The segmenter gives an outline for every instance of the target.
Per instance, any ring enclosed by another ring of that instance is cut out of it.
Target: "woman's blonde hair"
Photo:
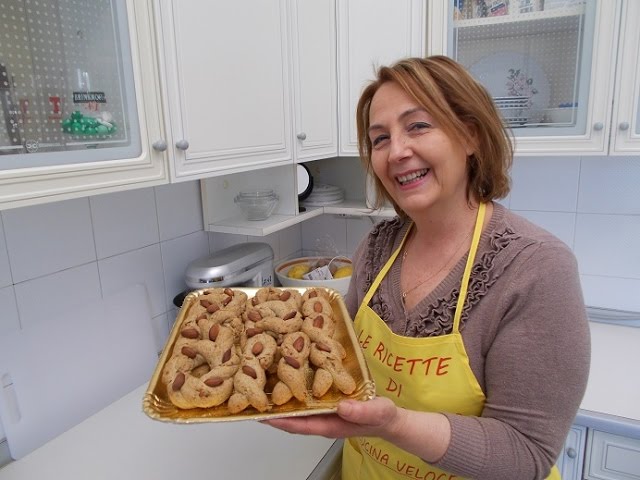
[[[400,216],[406,215],[393,200],[372,171],[371,158],[372,145],[368,133],[370,124],[369,113],[372,99],[381,85],[387,82],[395,82],[435,119],[448,136],[461,142],[476,146],[474,153],[468,157],[468,177],[467,198],[483,202],[505,197],[510,191],[509,170],[512,164],[513,146],[507,130],[488,92],[457,62],[445,56],[433,56],[425,58],[409,58],[401,60],[393,65],[379,68],[375,79],[364,89],[357,106],[357,132],[360,157],[367,171],[375,180],[377,203],[376,208],[383,206],[385,200],[391,202]]]

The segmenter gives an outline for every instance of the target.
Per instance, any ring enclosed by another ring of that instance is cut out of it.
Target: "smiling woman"
[[[341,401],[335,416],[272,420],[268,423],[291,432],[346,438],[343,456],[343,479],[449,478],[456,477],[498,480],[560,478],[554,464],[585,391],[590,354],[588,325],[574,255],[560,240],[493,201],[508,194],[512,147],[500,116],[487,92],[456,61],[439,56],[407,59],[379,70],[376,79],[364,89],[357,108],[359,150],[364,165],[375,180],[378,202],[391,201],[399,217],[378,223],[358,247],[353,259],[354,271],[345,301],[377,389],[377,398],[366,402]]]

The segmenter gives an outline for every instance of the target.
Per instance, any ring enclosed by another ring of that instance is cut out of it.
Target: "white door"
[[[424,1],[418,0],[338,0],[338,75],[340,155],[357,155],[357,136],[355,118],[356,107],[360,94],[366,83],[375,77],[375,71],[377,67],[390,64],[402,58],[412,56],[422,56],[425,50],[426,15]]]
[[[162,111],[158,101],[159,87],[156,65],[151,9],[149,5],[134,5],[133,0],[115,0],[97,3],[89,0],[53,0],[28,9],[22,0],[0,0],[1,23],[0,56],[0,209],[59,200],[135,187],[155,185],[168,181],[162,129]]]
[[[286,0],[267,0],[259,1],[160,0],[161,39],[163,46],[163,76],[166,81],[165,98],[169,108],[172,139],[171,152],[174,159],[173,180],[187,180],[219,174],[233,173],[292,162],[290,82]]]
[[[335,0],[291,0],[290,9],[292,32],[292,54],[294,105],[294,136],[296,162],[337,156],[337,89],[336,66],[336,23]]]
[[[616,82],[616,94],[614,102],[614,113],[612,123],[612,133],[611,154],[636,153],[640,151],[640,30],[637,25],[640,18],[640,1],[627,1],[622,4],[620,35],[620,45],[618,55]]]
[[[480,8],[472,2],[449,0],[448,23],[450,30],[440,38],[448,54],[462,63],[489,91],[515,139],[516,154],[568,154],[606,154],[608,150],[618,29],[619,2],[598,0],[565,0],[508,2],[499,9]],[[437,19],[430,25],[438,29]]]

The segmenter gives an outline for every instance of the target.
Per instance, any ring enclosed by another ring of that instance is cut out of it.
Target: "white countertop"
[[[146,383],[108,407],[25,457],[0,469],[0,480],[64,479],[69,480],[135,479],[174,480],[178,478],[213,478],[307,479],[334,442],[330,439],[291,435],[253,421],[188,425],[179,425],[154,421],[142,412],[142,400]],[[588,416],[590,412],[614,416],[618,422],[628,418],[635,430],[640,423],[640,387],[635,370],[640,364],[640,328],[636,328],[590,322],[592,349],[590,377],[579,414]],[[286,454],[287,462],[276,461],[282,454]]]
[[[106,480],[151,479],[155,480],[200,479],[307,479],[335,440],[318,437],[291,435],[255,421],[245,421],[187,425],[170,424],[153,420],[142,412],[142,399],[147,387],[146,383],[75,427],[19,460],[0,469],[0,480],[64,479],[69,480]]]
[[[630,419],[640,421],[640,384],[638,370],[640,366],[640,328],[590,322],[591,336],[591,365],[589,379],[585,395],[580,407],[583,410],[607,414]]]

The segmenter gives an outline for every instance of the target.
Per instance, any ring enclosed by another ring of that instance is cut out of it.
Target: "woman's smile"
[[[402,187],[413,186],[420,182],[420,180],[424,179],[427,175],[431,169],[426,168],[418,170],[408,173],[396,176],[396,180]]]

